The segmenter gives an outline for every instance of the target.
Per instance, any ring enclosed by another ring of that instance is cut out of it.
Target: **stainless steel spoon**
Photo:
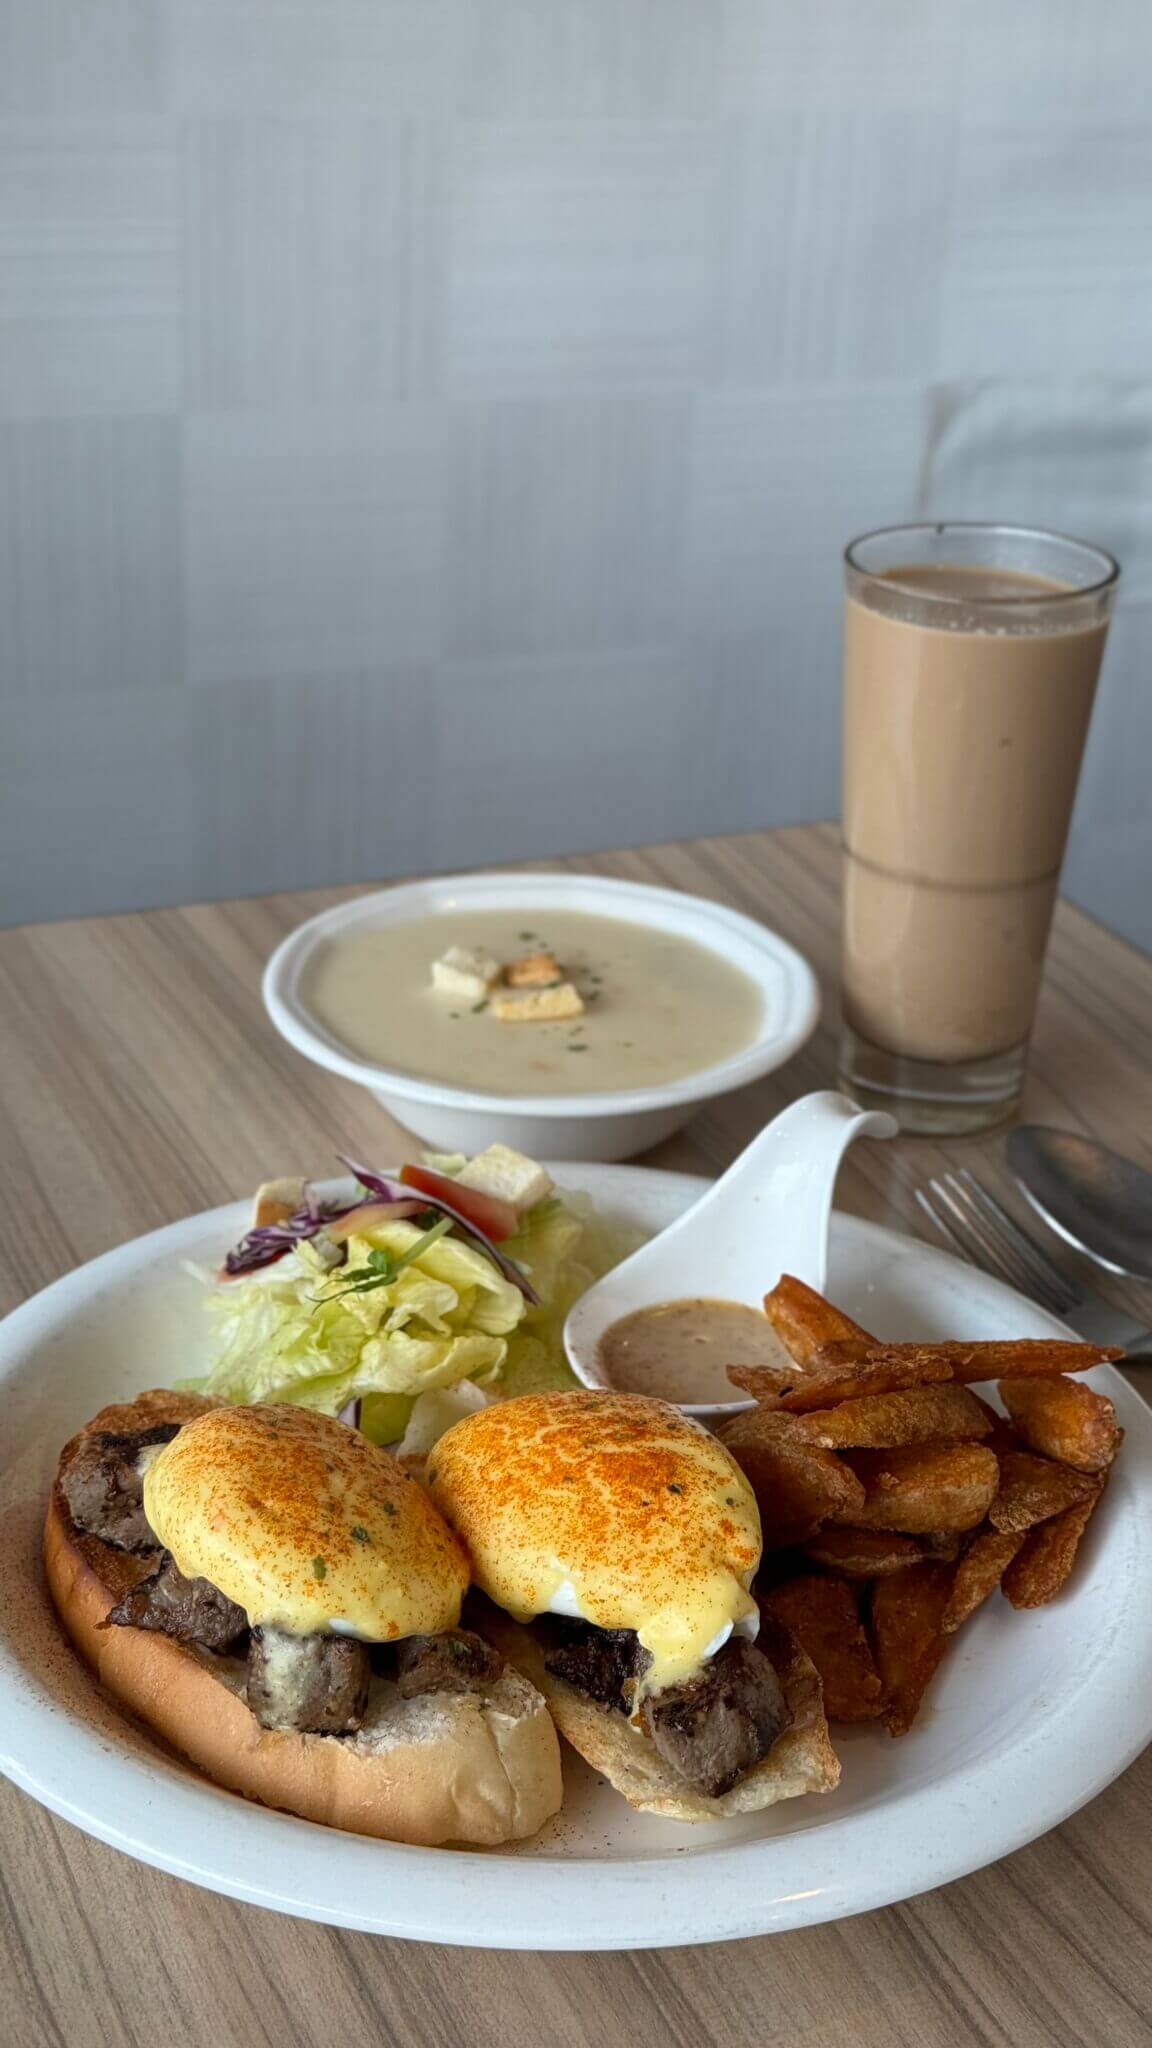
[[[1011,1132],[1006,1143],[1007,1162],[1026,1198],[1055,1232],[1113,1274],[1152,1283],[1152,1172],[1082,1135],[1044,1126],[1024,1125]]]

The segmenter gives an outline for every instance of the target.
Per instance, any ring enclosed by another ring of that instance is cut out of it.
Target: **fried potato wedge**
[[[876,1582],[871,1605],[871,1637],[877,1669],[887,1694],[884,1722],[892,1736],[903,1735],[912,1726],[928,1685],[939,1664],[947,1643],[942,1624],[952,1588],[953,1567],[938,1563],[923,1563]]]
[[[846,1452],[845,1461],[866,1489],[862,1510],[849,1512],[834,1511],[829,1518],[866,1528],[892,1530],[909,1534],[962,1531],[977,1526],[988,1514],[1001,1477],[997,1457],[979,1443],[916,1445],[895,1449]]]
[[[999,1489],[988,1511],[989,1519],[996,1529],[1023,1531],[1068,1509],[1092,1495],[1095,1483],[1093,1475],[1081,1473],[1027,1451],[1016,1449],[1002,1454],[999,1459],[1000,1477]]]
[[[841,1366],[822,1366],[789,1375],[785,1368],[729,1366],[728,1378],[762,1402],[794,1414],[829,1408],[848,1400],[887,1394],[931,1383],[944,1383],[949,1377],[947,1366],[939,1362],[922,1364],[903,1360],[892,1363],[861,1365],[848,1369]]]
[[[916,1387],[847,1399],[828,1409],[809,1412],[797,1417],[798,1431],[811,1441],[828,1448],[890,1448],[935,1441],[955,1441],[985,1437],[991,1428],[984,1406],[962,1386],[945,1384]]]
[[[1018,1609],[1033,1608],[1047,1603],[1060,1591],[1070,1575],[1084,1531],[1104,1491],[1108,1474],[1089,1475],[1090,1492],[1081,1500],[1058,1515],[1041,1523],[1028,1533],[1020,1550],[1004,1572],[1001,1589],[1012,1606]]]
[[[1114,1405],[1108,1397],[1064,1376],[1049,1378],[1009,1378],[1000,1380],[998,1390],[1018,1437],[1028,1449],[1086,1473],[1104,1471],[1112,1462],[1124,1434],[1116,1422]]]
[[[830,1516],[854,1522],[853,1508],[864,1505],[864,1486],[854,1473],[832,1453],[797,1435],[794,1419],[762,1407],[733,1418],[720,1431],[721,1439],[744,1471],[758,1500],[765,1552],[805,1542]]]
[[[867,1579],[886,1576],[923,1560],[925,1552],[920,1542],[914,1538],[885,1531],[830,1524],[817,1532],[803,1547],[803,1558],[851,1579]]]
[[[979,1530],[958,1563],[942,1623],[945,1634],[953,1634],[978,1608],[1000,1583],[1005,1571],[1026,1539],[1025,1532],[987,1528]]]
[[[1122,1348],[1103,1348],[1084,1343],[1046,1339],[1042,1340],[955,1342],[940,1344],[865,1344],[857,1340],[837,1340],[825,1344],[811,1356],[810,1369],[819,1374],[839,1367],[846,1371],[863,1367],[904,1364],[943,1365],[944,1373],[923,1372],[923,1379],[947,1378],[961,1385],[995,1379],[1083,1371],[1124,1357]]]
[[[823,1345],[836,1340],[860,1341],[869,1344],[874,1341],[864,1329],[808,1285],[791,1275],[784,1274],[763,1302],[764,1311],[789,1354],[800,1364],[806,1366],[815,1352]]]
[[[760,1599],[761,1611],[785,1626],[814,1664],[822,1682],[825,1712],[829,1720],[858,1722],[876,1719],[885,1709],[885,1694],[869,1641],[860,1622],[857,1595],[844,1579],[810,1575],[797,1577],[777,1585]]]
[[[981,1396],[973,1393],[970,1397],[976,1400],[988,1422],[988,1434],[982,1441],[998,1454],[1018,1448],[1018,1442],[1008,1417]]]

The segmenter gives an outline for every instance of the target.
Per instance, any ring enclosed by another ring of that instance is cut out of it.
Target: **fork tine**
[[[1054,1311],[1064,1306],[1067,1300],[1065,1291],[1050,1283],[1048,1277],[1026,1262],[1019,1254],[1006,1234],[1000,1230],[995,1218],[985,1213],[956,1174],[944,1175],[945,1193],[954,1206],[965,1214],[969,1227],[984,1251],[983,1264],[990,1264],[1015,1286]]]
[[[1058,1293],[1047,1280],[1012,1258],[1007,1240],[992,1237],[986,1225],[983,1231],[977,1228],[975,1204],[970,1204],[971,1213],[963,1206],[960,1197],[967,1193],[959,1183],[955,1192],[939,1180],[932,1180],[928,1187],[914,1189],[917,1202],[939,1232],[960,1256],[983,1270],[991,1270],[1012,1285],[1028,1293],[1042,1305],[1060,1313],[1067,1305],[1067,1294],[1062,1290]]]
[[[996,1226],[1004,1233],[1027,1268],[1061,1295],[1064,1307],[1073,1307],[1084,1300],[1083,1290],[1073,1276],[1066,1273],[1050,1258],[1040,1243],[1015,1220],[992,1193],[966,1168],[962,1168],[957,1176],[965,1185],[971,1197],[987,1218],[990,1228]]]
[[[928,1189],[923,1187],[916,1187],[913,1192],[916,1200],[939,1234],[945,1238],[956,1254],[970,1263],[973,1263],[972,1255],[947,1218],[934,1204]]]
[[[1010,1248],[986,1229],[974,1207],[963,1199],[964,1191],[954,1184],[954,1176],[946,1175],[930,1183],[938,1201],[947,1209],[953,1234],[961,1240],[968,1261],[996,1274],[1012,1286],[1034,1289],[1034,1283],[1021,1264],[1013,1259]]]

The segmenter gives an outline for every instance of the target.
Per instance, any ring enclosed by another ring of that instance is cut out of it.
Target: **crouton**
[[[563,981],[564,975],[561,967],[551,951],[543,950],[522,956],[505,967],[503,975],[504,983],[510,987],[537,987],[554,985]]]
[[[492,1015],[501,1021],[513,1022],[561,1020],[581,1015],[585,1006],[576,988],[570,982],[562,982],[549,987],[494,995],[491,1004]]]
[[[453,946],[434,962],[431,969],[433,987],[439,992],[462,1001],[473,1003],[484,999],[500,975],[500,964],[482,949]]]

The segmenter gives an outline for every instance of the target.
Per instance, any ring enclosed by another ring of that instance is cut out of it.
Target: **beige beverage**
[[[992,1062],[1019,1049],[1015,1084],[1001,1073],[990,1094],[1014,1094],[1033,1017],[1065,842],[1107,629],[1107,605],[1061,579],[979,562],[898,561],[878,575],[850,575],[845,626],[843,1005],[849,1037],[905,1063],[933,1063],[942,1068]],[[909,1064],[892,1085],[917,1093],[917,1070]]]

